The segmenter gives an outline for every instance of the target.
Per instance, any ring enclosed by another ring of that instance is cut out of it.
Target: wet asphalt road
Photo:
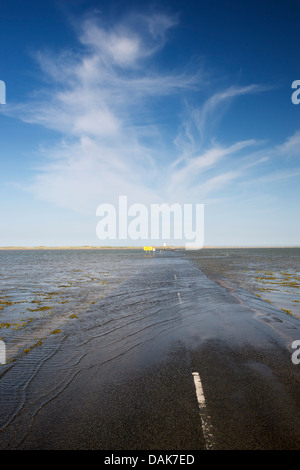
[[[97,303],[84,316],[68,326],[65,331],[20,360],[0,378],[1,419],[0,449],[82,449],[129,450],[265,449],[300,449],[300,366],[292,363],[292,342],[300,339],[300,322],[240,288],[220,285],[209,279],[180,254],[165,252],[148,259],[142,270]],[[199,409],[192,372],[199,372],[203,394]]]

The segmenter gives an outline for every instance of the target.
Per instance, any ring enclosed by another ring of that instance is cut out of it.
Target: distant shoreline
[[[5,247],[0,247],[0,251],[11,250],[75,250],[143,250],[143,246],[79,246],[52,246],[54,247],[46,246],[23,247],[13,246],[7,246]],[[284,249],[293,249],[300,248],[300,246],[205,246],[201,249],[273,249],[277,248]],[[156,249],[160,250],[174,250],[178,249],[180,250],[185,249],[185,247],[175,246],[157,246],[153,245]]]

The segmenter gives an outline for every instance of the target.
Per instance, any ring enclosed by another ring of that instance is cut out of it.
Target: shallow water
[[[65,322],[74,321],[86,311],[90,306],[117,287],[142,265],[145,255],[139,250],[6,250],[0,252],[0,339],[5,341],[7,349],[7,362],[14,359],[21,353],[28,352],[50,334],[59,333],[62,326]]]
[[[230,288],[249,255],[234,251],[231,260],[228,253],[203,251],[196,253],[157,252],[155,256],[145,256],[142,251],[13,253],[6,257],[7,271],[2,271],[8,285],[13,271],[19,281],[17,290],[11,283],[10,299],[19,291],[28,295],[28,301],[39,285],[42,293],[52,298],[43,299],[48,303],[40,304],[35,319],[15,331],[12,326],[2,330],[8,333],[7,344],[19,345],[19,353],[15,362],[0,367],[0,449],[145,449],[152,448],[204,448],[199,438],[199,413],[196,403],[191,372],[200,371],[213,418],[215,421],[217,448],[299,448],[299,371],[291,361],[291,343],[299,338],[300,322],[243,288]],[[20,345],[20,339],[34,340],[35,333],[38,338],[45,329],[49,334],[42,337],[41,344],[34,343],[27,355]],[[2,313],[10,320],[21,305],[29,303],[13,303],[4,306]],[[59,313],[59,296],[67,295],[70,301],[62,305],[66,309]],[[21,264],[30,274],[27,279],[19,274]],[[50,316],[40,305],[50,306],[56,314]],[[266,403],[268,412],[263,416],[261,405]],[[164,425],[165,420],[170,419],[169,434]],[[69,318],[76,307],[76,318]],[[274,422],[278,423],[274,440]],[[233,426],[231,417],[237,415]],[[201,271],[194,264],[202,264]],[[208,277],[217,278],[218,284]],[[43,290],[51,282],[45,294]]]
[[[265,301],[273,304],[287,313],[300,319],[300,248],[256,248],[242,249],[204,249],[199,251],[185,252],[185,256],[190,260],[209,277],[218,281],[230,281],[254,293]]]
[[[142,250],[0,250],[0,339],[4,340],[7,348],[7,362],[14,360],[21,354],[28,353],[50,336],[60,332],[66,322],[71,322],[84,315],[91,306],[111,292],[144,266],[146,258]],[[273,304],[300,319],[300,249],[205,249],[195,252],[185,252],[181,253],[209,277],[220,282],[233,282],[254,293],[263,300]]]

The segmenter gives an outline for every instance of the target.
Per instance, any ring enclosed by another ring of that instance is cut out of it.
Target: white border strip
[[[207,450],[212,450],[214,446],[212,428],[211,424],[211,420],[206,407],[205,398],[204,394],[201,380],[198,372],[193,372],[192,375],[193,375],[199,409],[200,416],[201,420],[203,433],[205,441],[205,446]]]

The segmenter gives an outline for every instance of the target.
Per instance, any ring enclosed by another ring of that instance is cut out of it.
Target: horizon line
[[[67,246],[62,245],[56,246],[39,245],[37,246],[0,246],[0,250],[48,250],[46,249],[53,250],[57,249],[59,250],[63,250],[96,249],[143,249],[145,245],[131,246],[108,246],[86,245],[65,245]],[[239,246],[235,245],[213,246],[204,246],[195,250],[188,249],[184,246],[166,245],[167,246],[157,245],[152,245],[157,249],[184,249],[187,251],[197,251],[203,249],[239,249],[270,248],[300,248],[300,245],[243,245]]]

